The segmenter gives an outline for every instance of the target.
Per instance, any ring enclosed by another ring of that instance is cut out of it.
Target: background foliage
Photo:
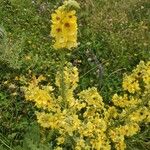
[[[24,75],[28,78],[30,78],[30,71],[36,75],[43,74],[52,82],[54,81],[54,76],[59,60],[52,47],[52,40],[49,35],[50,31],[50,14],[53,12],[55,8],[61,4],[61,0],[32,0],[0,0],[0,84],[0,145],[4,148],[9,149],[23,143],[25,133],[27,133],[29,126],[34,123],[35,117],[33,113],[34,109],[31,104],[25,103],[21,88],[20,87],[21,83],[16,80],[16,77]],[[68,55],[68,59],[80,69],[80,85],[79,89],[84,89],[88,87],[95,86],[101,91],[102,95],[107,103],[109,103],[112,95],[120,90],[123,73],[129,72],[138,64],[140,60],[150,60],[150,10],[150,0],[80,0],[81,9],[78,14],[79,34],[79,47],[70,55]],[[135,137],[134,141],[129,141],[129,149],[148,149],[147,141],[145,140],[148,135],[148,129],[143,128],[143,132]]]

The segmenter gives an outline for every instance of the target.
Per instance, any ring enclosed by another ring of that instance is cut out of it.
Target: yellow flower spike
[[[77,21],[76,12],[75,10],[67,9],[65,8],[69,6],[69,4],[68,2],[64,2],[64,5],[58,8],[51,16],[51,22],[52,22],[50,35],[55,39],[54,48],[57,49],[61,49],[65,48],[70,49],[74,47],[77,47]]]

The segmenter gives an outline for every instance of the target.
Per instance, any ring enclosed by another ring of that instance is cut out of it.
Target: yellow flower
[[[143,107],[141,108],[140,108],[135,111],[128,116],[128,118],[129,118],[131,122],[138,122],[136,123],[141,122],[146,119],[147,119],[147,118],[150,114],[149,110],[147,109],[149,108]]]
[[[58,137],[57,140],[57,144],[59,145],[64,143],[65,139],[65,138],[61,136],[62,137]]]
[[[133,98],[135,97],[128,98],[128,96],[129,95],[125,94],[122,96],[118,96],[117,94],[113,94],[115,95],[112,97],[112,100],[115,106],[118,106],[123,108],[127,107],[131,107],[134,106],[134,108],[137,104],[141,103],[141,100],[139,99]]]
[[[43,127],[46,128],[50,128],[50,121],[51,115],[49,114],[47,114],[43,112],[42,113],[38,112],[36,114],[37,118],[37,122]]]
[[[138,79],[137,81],[135,77],[134,76],[134,75],[127,76],[127,74],[123,79],[123,85],[122,85],[124,90],[128,90],[127,91],[134,94],[135,92],[140,90]]]
[[[125,150],[126,149],[126,145],[123,139],[122,141],[120,141],[117,143],[115,145],[116,150]]]
[[[144,71],[143,80],[146,85],[150,85],[150,64],[147,63],[147,66],[145,70]]]
[[[94,87],[90,88],[86,89],[88,90],[84,90],[78,94],[80,101],[82,101],[86,102],[89,106],[93,106],[94,107],[98,110],[99,108],[99,110],[103,110],[104,109],[104,105],[102,97],[100,96],[96,88]]]
[[[56,25],[52,25],[51,36],[56,38],[59,39],[60,37],[60,41],[62,37],[63,39],[62,34],[62,25],[60,23]],[[64,42],[64,41],[63,40],[63,42]]]
[[[75,147],[76,150],[81,149],[85,147],[85,140],[81,139],[78,139],[77,142],[76,149]]]
[[[116,107],[112,106],[108,108],[107,111],[103,112],[105,113],[105,119],[108,121],[110,121],[111,118],[115,118],[119,115],[117,111]]]
[[[54,11],[56,12],[52,14],[51,15],[52,20],[51,20],[53,24],[60,24],[62,20],[63,17],[64,19],[64,13],[60,8]]]
[[[137,133],[140,129],[139,125],[136,123],[130,123],[132,124],[128,124],[124,126],[125,131],[126,131],[125,135],[129,137],[130,137]]]
[[[55,39],[54,48],[57,49],[65,48],[70,49],[77,46],[77,17],[75,16],[76,12],[75,10],[65,10],[65,7],[60,6],[52,15],[51,14],[52,18],[51,33],[50,33],[53,38]]]
[[[67,90],[71,90],[73,91],[77,86],[77,82],[79,81],[78,70],[76,67],[72,67],[74,66],[70,63],[66,63],[68,64],[64,67],[64,81],[65,87]],[[60,89],[61,81],[61,75],[59,71],[58,71],[56,75],[56,87],[57,85]]]
[[[63,148],[59,146],[54,149],[55,150],[63,150]]]

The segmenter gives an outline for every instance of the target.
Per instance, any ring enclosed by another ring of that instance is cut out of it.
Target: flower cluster
[[[149,61],[146,65],[142,60],[139,65],[138,65],[136,69],[134,69],[132,74],[131,75],[127,75],[125,74],[123,81],[123,89],[128,91],[130,93],[140,92],[140,87],[139,82],[141,82],[141,80],[147,89],[150,88],[149,84],[150,86],[150,63]]]
[[[36,112],[37,119],[39,124],[44,128],[52,129],[58,131],[60,136],[56,138],[57,146],[53,149],[63,148],[66,141],[66,136],[72,139],[74,144],[69,146],[74,149],[78,150],[83,148],[90,149],[91,147],[94,149],[98,149],[102,148],[110,150],[109,140],[106,135],[107,126],[107,122],[102,114],[105,110],[104,105],[102,98],[95,87],[84,90],[78,94],[76,99],[74,95],[74,91],[77,86],[78,78],[78,71],[76,67],[74,67],[69,63],[64,69],[64,75],[65,93],[65,103],[61,93],[56,97],[54,94],[53,87],[49,86],[47,88],[40,85],[41,77],[37,78],[38,79],[33,78],[33,81],[29,85],[29,86],[25,88],[25,96],[27,100],[33,101],[38,108],[43,108],[43,111]],[[60,84],[61,80],[60,72],[57,72],[56,77],[56,84],[58,88],[60,92],[61,90]],[[51,90],[45,90],[49,88]],[[47,96],[49,92],[49,97]]]
[[[63,149],[67,145],[68,147],[67,139],[71,139],[72,142],[69,146],[70,149],[80,150],[85,149],[89,150],[92,149],[101,150],[99,149],[110,150],[113,142],[116,150],[123,150],[126,148],[125,139],[126,137],[130,137],[134,135],[140,131],[140,124],[144,122],[150,122],[149,101],[150,89],[148,89],[150,76],[149,71],[149,61],[146,65],[143,61],[133,71],[131,75],[126,75],[122,82],[127,81],[127,76],[136,76],[139,83],[140,90],[143,90],[143,92],[136,91],[136,94],[133,95],[133,93],[125,90],[122,95],[115,94],[112,98],[113,106],[109,106],[105,104],[97,89],[93,87],[75,94],[74,90],[75,90],[78,84],[79,77],[78,76],[78,70],[75,66],[74,68],[71,63],[66,64],[64,70],[65,100],[62,95],[61,90],[61,77],[60,72],[57,72],[56,77],[56,85],[58,88],[54,89],[51,85],[43,86],[40,84],[41,80],[46,80],[41,76],[37,79],[34,77],[28,87],[25,88],[25,96],[27,100],[33,101],[38,108],[40,108],[40,111],[36,112],[37,119],[39,124],[44,128],[52,130],[57,130],[58,134],[56,137],[55,142],[53,149]],[[55,95],[55,89],[59,94]]]
[[[111,138],[114,143],[117,150],[121,150],[125,149],[126,145],[124,141],[126,136],[131,136],[135,134],[140,131],[140,124],[143,122],[150,122],[150,113],[149,111],[150,107],[149,103],[150,93],[150,66],[150,62],[146,63],[145,64],[142,60],[137,67],[133,70],[131,74],[129,75],[126,74],[123,79],[123,86],[124,92],[123,96],[115,94],[112,98],[112,101],[117,108],[118,106],[118,110],[122,109],[117,117],[118,117],[118,121],[119,123],[124,125],[121,125],[116,128],[111,130],[110,135]]]
[[[56,49],[60,49],[65,48],[70,49],[77,46],[77,21],[76,12],[75,10],[67,9],[69,6],[67,2],[68,1],[65,1],[63,6],[61,6],[56,10],[55,11],[51,16],[52,20],[51,31],[51,36],[55,39],[54,48]]]

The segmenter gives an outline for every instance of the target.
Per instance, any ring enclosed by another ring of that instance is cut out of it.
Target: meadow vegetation
[[[149,111],[150,103],[150,42],[150,4],[149,0],[80,0],[76,1],[80,4],[80,9],[76,11],[77,22],[72,29],[75,36],[76,24],[78,27],[77,37],[73,37],[77,43],[70,44],[62,46],[57,44],[53,47],[56,36],[52,31],[52,19],[51,15],[62,4],[62,0],[0,0],[0,150],[54,150],[88,149],[92,148],[97,150],[101,148],[105,150],[114,149],[121,150],[125,149],[130,150],[148,150],[150,146],[149,140],[150,138],[150,129],[149,125],[150,117]],[[77,47],[70,50],[54,50],[56,49],[65,48],[69,49],[73,47]]]

